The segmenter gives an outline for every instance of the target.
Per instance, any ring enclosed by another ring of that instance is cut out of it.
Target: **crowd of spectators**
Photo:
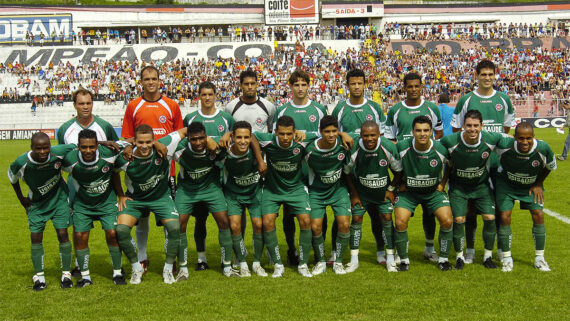
[[[290,91],[287,85],[287,77],[296,68],[305,68],[312,76],[311,94],[313,99],[325,105],[335,104],[338,100],[346,98],[347,90],[344,76],[346,71],[355,67],[363,69],[368,75],[366,95],[388,108],[403,98],[402,79],[405,73],[414,70],[421,74],[425,85],[424,94],[427,100],[435,101],[440,93],[447,93],[453,103],[462,95],[472,90],[475,82],[473,70],[478,60],[485,57],[493,60],[499,67],[496,84],[496,89],[509,94],[516,105],[540,103],[570,98],[570,49],[490,49],[478,46],[455,55],[436,51],[420,50],[404,52],[386,50],[389,40],[377,37],[372,31],[359,48],[350,48],[342,53],[329,49],[321,50],[308,46],[300,39],[294,47],[279,46],[271,57],[259,58],[209,60],[190,58],[168,62],[151,62],[161,69],[162,90],[167,96],[175,98],[183,105],[196,105],[198,101],[198,86],[201,81],[211,80],[218,86],[218,103],[223,105],[239,95],[239,73],[246,68],[251,68],[259,73],[260,84],[259,95],[267,97],[280,105],[289,99]],[[107,104],[125,105],[131,98],[140,95],[142,88],[138,81],[139,71],[146,62],[108,61],[97,60],[89,64],[74,65],[69,62],[46,66],[0,65],[0,73],[7,73],[18,79],[16,88],[4,88],[1,102],[31,101],[36,95],[41,97],[38,107],[53,105],[70,98],[70,93],[80,85],[90,88],[97,94],[96,99],[102,100]],[[552,113],[558,112],[554,105]],[[298,28],[300,35],[304,29]]]

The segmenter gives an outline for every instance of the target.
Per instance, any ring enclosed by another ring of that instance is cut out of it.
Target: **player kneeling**
[[[498,232],[503,252],[502,271],[509,272],[513,270],[513,260],[511,254],[512,231],[511,226],[511,215],[515,200],[520,200],[520,209],[529,209],[533,222],[532,232],[535,243],[535,258],[534,267],[542,271],[550,271],[550,267],[544,259],[544,254],[546,235],[543,208],[544,204],[543,183],[549,173],[557,167],[554,155],[548,144],[543,141],[535,139],[532,125],[524,122],[516,125],[514,139],[510,139],[507,146],[499,146],[497,152],[499,156],[500,164],[497,177],[496,202],[501,215],[501,224]]]
[[[131,284],[140,284],[144,272],[142,266],[139,262],[137,254],[131,234],[131,230],[144,213],[153,212],[157,222],[161,223],[166,229],[166,238],[165,242],[166,254],[166,259],[163,271],[163,281],[168,284],[188,278],[188,270],[180,271],[176,281],[171,271],[178,251],[180,229],[179,216],[171,196],[168,181],[170,166],[170,160],[180,141],[185,135],[186,129],[180,130],[158,140],[168,148],[167,157],[161,157],[154,146],[154,136],[152,128],[148,125],[142,124],[135,129],[134,138],[135,147],[133,151],[132,160],[128,161],[121,157],[117,159],[116,164],[117,168],[125,172],[125,184],[127,188],[126,197],[119,198],[119,213],[116,230],[119,244],[132,266]]]
[[[9,167],[8,176],[21,205],[25,208],[31,235],[31,259],[36,273],[33,277],[33,290],[40,291],[46,288],[46,283],[44,273],[44,262],[43,233],[47,221],[51,220],[57,233],[62,270],[61,287],[65,289],[73,287],[71,269],[72,248],[69,238],[67,229],[70,224],[71,218],[66,185],[61,174],[62,160],[67,153],[76,147],[74,144],[56,146],[52,148],[47,133],[35,133],[31,139],[31,150],[18,157]],[[27,197],[23,197],[19,182],[20,178],[28,184],[29,192]]]

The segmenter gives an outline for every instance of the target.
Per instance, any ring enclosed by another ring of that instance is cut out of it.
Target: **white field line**
[[[543,212],[550,216],[555,218],[567,224],[570,224],[570,218],[567,217],[562,215],[561,214],[551,210],[545,208],[544,207]]]

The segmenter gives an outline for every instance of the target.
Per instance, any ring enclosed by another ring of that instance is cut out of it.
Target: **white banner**
[[[265,20],[265,24],[271,25],[288,24],[319,24],[319,4],[318,0],[265,0],[265,7],[264,12]]]

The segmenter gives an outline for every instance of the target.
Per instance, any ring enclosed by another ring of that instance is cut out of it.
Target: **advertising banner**
[[[26,140],[31,139],[32,135],[38,132],[43,132],[48,135],[50,139],[55,139],[56,135],[55,134],[55,129],[14,129],[10,130],[0,130],[0,140]]]
[[[265,0],[264,17],[265,15],[265,24],[269,25],[290,24],[319,24],[319,4],[318,0]]]
[[[72,14],[47,14],[45,15],[0,15],[0,44],[26,43],[28,41],[32,41],[36,42],[43,39],[46,42],[71,43],[72,21]],[[33,39],[26,38],[29,33],[33,35]]]

